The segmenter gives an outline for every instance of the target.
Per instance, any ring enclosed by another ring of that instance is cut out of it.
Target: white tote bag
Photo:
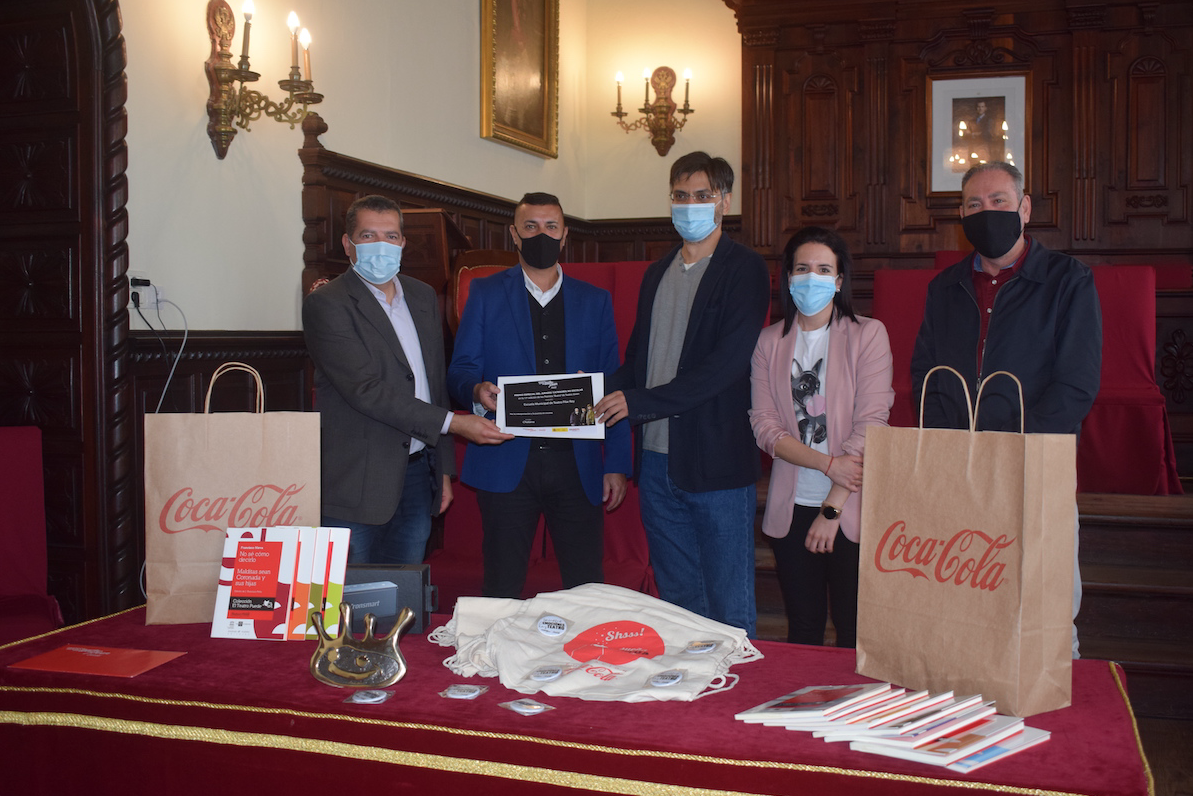
[[[432,632],[431,639],[444,646],[455,646],[458,652],[443,663],[458,675],[498,676],[503,685],[520,693],[578,697],[585,700],[634,702],[679,700],[688,701],[733,687],[739,677],[729,672],[730,666],[763,658],[742,630],[703,617],[648,595],[608,584],[587,584],[566,590],[541,594],[527,601],[462,598],[450,623]]]

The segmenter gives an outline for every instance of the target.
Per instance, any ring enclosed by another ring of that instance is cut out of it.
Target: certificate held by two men
[[[603,373],[579,373],[521,376],[502,376],[498,378],[497,414],[496,421],[502,431],[519,436],[582,439],[605,439],[605,426],[595,418],[594,407],[603,396]]]

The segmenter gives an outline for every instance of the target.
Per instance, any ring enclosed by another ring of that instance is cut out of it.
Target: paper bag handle
[[[983,391],[990,380],[999,375],[1004,375],[1010,377],[1016,384],[1018,391],[1020,412],[1019,416],[1020,420],[1020,433],[1024,434],[1024,421],[1025,409],[1023,393],[1023,388],[1021,382],[1013,373],[1004,370],[1000,370],[987,375],[982,381],[979,386],[977,395],[974,416],[976,420],[977,410],[980,406]]]
[[[975,415],[974,408],[969,395],[968,388],[964,378],[956,369],[946,365],[937,365],[929,370],[925,376],[921,388],[921,394],[919,418],[919,428],[924,429],[924,414],[928,380],[936,371],[947,371],[952,373],[961,381],[963,394],[966,400],[970,431],[974,430]]]
[[[206,395],[204,406],[204,413],[210,413],[210,403],[212,390],[218,378],[226,373],[234,371],[243,371],[252,375],[256,383],[256,402],[255,413],[264,413],[264,389],[259,372],[251,366],[240,362],[226,362],[219,366],[212,375]]]

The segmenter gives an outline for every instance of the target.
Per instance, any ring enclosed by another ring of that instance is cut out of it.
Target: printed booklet
[[[829,686],[809,686],[736,714],[734,718],[749,723],[764,723],[774,720],[809,720],[829,717],[869,698],[879,697],[891,689],[890,683],[870,683],[864,684]]]
[[[289,526],[230,528],[226,536],[211,632],[212,638],[234,638],[268,640],[299,640],[316,637],[310,622],[311,612],[325,609],[325,624],[333,635],[338,629],[338,613],[347,563],[348,529]]]
[[[185,654],[185,652],[131,649],[71,644],[63,646],[10,665],[9,668],[26,669],[42,671],[111,676],[131,678]]]
[[[900,748],[889,744],[866,741],[851,742],[850,749],[858,750],[913,761],[945,766],[957,762],[1022,731],[1024,727],[1022,718],[994,715],[973,725],[934,740],[917,748]]]
[[[923,691],[913,692],[887,683],[841,686],[808,686],[734,715],[736,719],[749,723],[808,732],[828,742],[850,742],[850,749],[939,766],[964,774],[1049,740],[1050,732],[1024,726],[1022,719],[997,714],[993,702],[983,700],[982,695],[955,697],[952,691],[934,694]]]

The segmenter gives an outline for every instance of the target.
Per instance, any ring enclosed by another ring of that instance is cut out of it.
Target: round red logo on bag
[[[597,660],[613,665],[625,664],[640,658],[652,658],[664,653],[665,644],[657,632],[639,622],[619,621],[597,625],[582,632],[564,646],[564,651],[575,660],[583,662]]]

